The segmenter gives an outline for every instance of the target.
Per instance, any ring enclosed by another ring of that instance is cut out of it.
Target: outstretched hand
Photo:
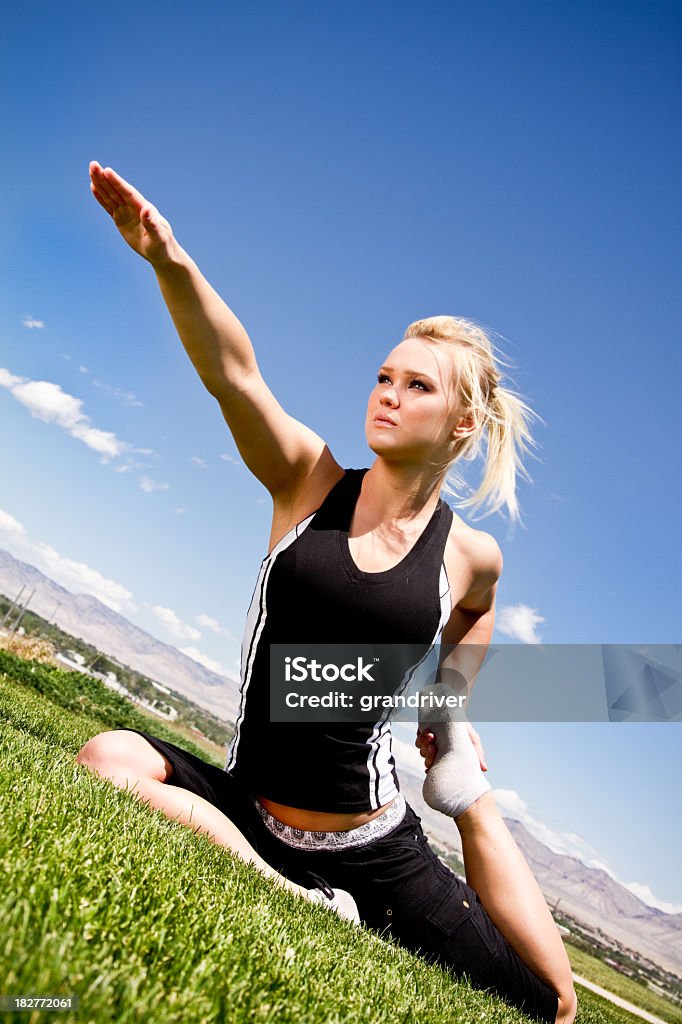
[[[113,219],[121,235],[134,251],[154,265],[170,261],[178,248],[170,224],[151,203],[111,168],[103,168],[95,160],[89,166],[92,193],[97,201]]]
[[[437,747],[434,733],[428,731],[424,732],[418,729],[415,744],[420,749],[420,754],[425,760],[425,770],[427,773],[435,761],[437,754]],[[473,727],[471,723],[467,722],[467,730],[478,755],[481,769],[484,772],[488,770],[486,760],[485,752],[479,735]]]

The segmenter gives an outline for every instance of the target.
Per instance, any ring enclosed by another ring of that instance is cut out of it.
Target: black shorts
[[[476,988],[488,989],[532,1017],[554,1024],[559,1007],[556,993],[533,974],[494,925],[471,887],[461,880],[433,853],[422,831],[419,818],[408,805],[404,819],[387,834],[364,845],[343,849],[301,850],[285,844],[268,830],[252,795],[227,772],[170,743],[138,730],[129,730],[137,732],[168,759],[174,769],[168,784],[192,791],[220,809],[237,827],[260,856],[282,875],[307,888],[316,888],[321,878],[329,887],[346,889],[355,899],[362,922],[385,937],[391,936],[408,949],[450,970],[457,976],[467,975]]]

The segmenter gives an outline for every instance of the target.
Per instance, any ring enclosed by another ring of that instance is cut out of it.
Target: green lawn
[[[74,754],[89,737],[106,728],[137,724],[137,711],[104,689],[101,706],[89,679],[84,701],[77,694],[84,677],[43,666],[30,667],[5,654],[0,663],[0,857],[5,883],[0,894],[0,971],[4,995],[78,995],[80,1012],[2,1014],[3,1021],[144,1022],[148,1024],[203,1024],[207,1022],[292,1024],[408,1022],[435,1024],[516,1024],[528,1018],[417,957],[278,888],[223,849],[147,807],[75,763]],[[581,1000],[580,1024],[610,1024],[637,1020],[587,993]]]
[[[566,942],[566,946],[573,969],[579,975],[658,1017],[673,1024],[682,1024],[682,1007],[677,1006],[651,990],[643,984],[623,975],[596,957]]]

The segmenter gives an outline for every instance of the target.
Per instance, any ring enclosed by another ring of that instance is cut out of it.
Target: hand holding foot
[[[456,713],[445,706],[432,711],[427,708],[420,710],[418,744],[426,762],[427,775],[423,788],[424,801],[431,807],[455,819],[491,788],[482,772],[478,753],[471,735],[469,722],[456,720]],[[421,690],[421,694],[431,694],[438,697],[447,696],[449,689],[441,683]]]

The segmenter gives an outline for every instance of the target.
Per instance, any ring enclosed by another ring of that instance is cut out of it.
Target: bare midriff
[[[360,826],[384,813],[393,801],[390,802],[376,810],[356,813],[334,813],[311,811],[280,804],[262,797],[258,797],[260,804],[274,817],[286,825],[306,831],[323,831],[327,832],[346,831]]]

